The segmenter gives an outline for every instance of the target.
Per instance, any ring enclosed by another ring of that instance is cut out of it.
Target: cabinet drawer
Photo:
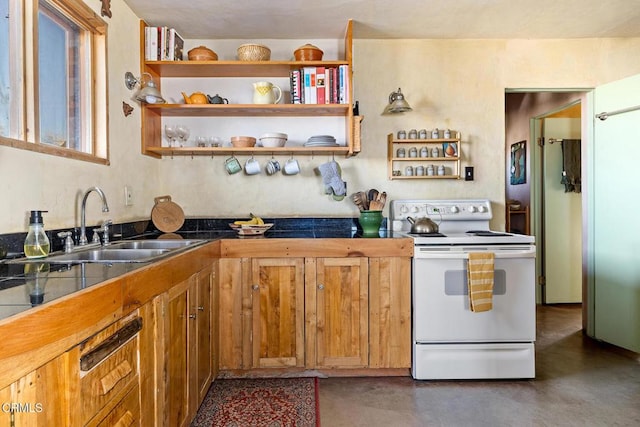
[[[90,419],[111,399],[121,391],[125,389],[138,375],[138,359],[137,355],[138,343],[138,337],[135,336],[111,354],[90,370],[81,374],[80,387],[81,385],[81,396],[82,422],[85,423]]]
[[[140,412],[139,389],[137,383],[122,399],[117,405],[102,418],[98,417],[87,424],[87,427],[127,427],[140,426]]]

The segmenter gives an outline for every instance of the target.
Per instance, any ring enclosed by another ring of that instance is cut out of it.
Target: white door
[[[640,169],[640,109],[612,116],[603,121],[593,118],[594,139],[589,148],[590,155],[587,167],[589,191],[589,282],[594,298],[594,318],[593,331],[596,338],[636,352],[640,352],[640,199],[637,188]],[[610,112],[640,105],[640,74],[632,77],[598,87],[593,94],[594,113]]]
[[[580,303],[582,299],[582,224],[581,193],[565,192],[565,188],[561,181],[563,166],[562,146],[560,142],[549,143],[555,139],[581,139],[581,118],[544,118],[544,132],[545,144],[543,149],[544,179],[544,257],[545,297],[544,303]]]

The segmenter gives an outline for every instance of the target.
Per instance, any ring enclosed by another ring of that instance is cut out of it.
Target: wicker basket
[[[266,46],[258,44],[244,44],[237,48],[237,56],[240,61],[266,61],[270,60],[271,50]]]

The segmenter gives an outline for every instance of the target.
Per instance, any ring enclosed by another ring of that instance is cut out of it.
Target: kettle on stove
[[[408,217],[406,218],[412,225],[411,229],[411,233],[418,234],[435,234],[439,232],[439,226],[434,221],[427,217],[416,218]]]

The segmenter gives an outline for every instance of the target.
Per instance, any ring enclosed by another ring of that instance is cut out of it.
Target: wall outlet
[[[125,206],[132,206],[133,204],[133,197],[132,190],[130,186],[125,186],[124,189],[125,202]]]

